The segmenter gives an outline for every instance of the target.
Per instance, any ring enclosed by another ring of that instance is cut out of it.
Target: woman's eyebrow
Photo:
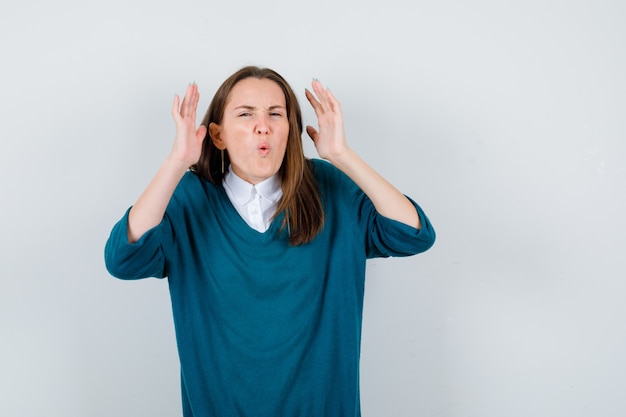
[[[234,108],[236,110],[240,109],[249,110],[254,110],[255,108],[254,106],[246,105],[241,105]]]
[[[236,107],[235,106],[234,110],[255,110],[258,108],[257,107],[249,105],[240,105]],[[282,105],[273,105],[268,108],[269,111],[279,109],[286,110],[286,107]]]

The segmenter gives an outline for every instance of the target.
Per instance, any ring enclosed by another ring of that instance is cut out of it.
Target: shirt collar
[[[255,185],[253,185],[239,177],[232,170],[230,165],[224,177],[224,185],[229,188],[236,201],[241,205],[247,204],[252,199],[252,189],[255,188],[257,193],[263,198],[275,204],[282,196],[282,190],[279,182],[278,173],[265,180]]]

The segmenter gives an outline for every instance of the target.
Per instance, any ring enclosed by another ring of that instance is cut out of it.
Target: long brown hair
[[[313,163],[304,156],[302,144],[302,133],[303,129],[300,105],[293,91],[285,79],[272,69],[253,66],[246,66],[237,71],[224,81],[215,94],[201,124],[207,127],[207,134],[204,140],[202,152],[199,161],[190,169],[214,184],[220,184],[224,176],[221,167],[229,164],[228,151],[221,152],[211,140],[208,127],[212,123],[221,124],[228,98],[231,91],[237,83],[247,78],[269,79],[280,86],[285,96],[289,126],[289,132],[285,155],[278,173],[283,194],[276,213],[284,212],[284,216],[281,231],[287,228],[291,245],[299,245],[311,242],[323,228],[325,217],[319,187],[313,172]]]

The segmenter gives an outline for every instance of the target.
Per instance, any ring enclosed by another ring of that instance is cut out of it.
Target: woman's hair
[[[285,96],[289,129],[288,138],[285,155],[278,173],[283,194],[275,215],[285,212],[281,229],[288,228],[291,246],[309,243],[324,227],[324,214],[323,205],[318,185],[313,173],[313,163],[305,158],[302,146],[302,123],[301,110],[294,92],[283,77],[271,69],[252,66],[246,66],[233,74],[223,82],[215,94],[201,124],[207,127],[207,132],[199,161],[190,169],[213,184],[220,184],[224,176],[223,167],[228,165],[229,159],[227,151],[223,152],[216,147],[210,137],[209,128],[210,123],[221,124],[227,102],[231,91],[238,82],[251,77],[270,80],[279,85]]]

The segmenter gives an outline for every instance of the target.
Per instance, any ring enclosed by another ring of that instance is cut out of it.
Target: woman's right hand
[[[172,111],[172,115],[176,125],[176,134],[172,151],[170,157],[185,164],[186,167],[196,164],[200,157],[202,150],[202,145],[207,132],[206,127],[202,125],[196,128],[196,114],[199,97],[198,86],[194,83],[188,86],[183,100],[181,105],[178,95],[175,96]]]
[[[163,163],[156,175],[131,209],[128,218],[128,241],[132,243],[137,241],[149,230],[159,224],[162,220],[170,200],[180,180],[189,168],[199,160],[202,150],[202,146],[207,130],[204,126],[196,127],[196,111],[199,99],[198,86],[194,83],[188,86],[182,104],[178,102],[180,97],[175,96],[172,113],[176,126],[176,134],[172,151]]]

